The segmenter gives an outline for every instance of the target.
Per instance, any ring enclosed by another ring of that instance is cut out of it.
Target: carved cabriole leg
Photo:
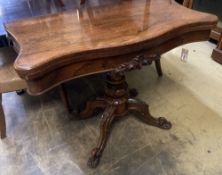
[[[0,92],[0,127],[1,139],[5,138],[6,136],[6,128],[5,117],[2,105],[2,95]]]
[[[132,110],[138,112],[139,114],[139,118],[141,119],[147,124],[158,127],[162,129],[170,129],[172,126],[173,125],[169,122],[163,117],[155,118],[150,114],[149,110],[149,106],[145,103],[135,99],[128,99],[128,110]]]
[[[100,158],[102,155],[102,154],[107,142],[110,130],[112,123],[114,120],[115,116],[114,114],[116,107],[112,105],[113,106],[108,106],[105,110],[101,118],[100,129],[100,136],[98,144],[96,148],[95,148],[91,151],[91,155],[87,163],[90,168],[96,168],[99,163]]]
[[[95,109],[100,108],[104,109],[107,105],[106,100],[103,98],[97,98],[94,100],[87,101],[86,106],[84,110],[85,111],[80,112],[79,116],[80,116],[81,119],[85,119],[91,117],[91,116],[95,110]]]

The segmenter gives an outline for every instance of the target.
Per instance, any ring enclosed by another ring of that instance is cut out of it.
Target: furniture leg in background
[[[65,88],[65,86],[66,85],[62,84],[58,87],[59,89],[60,96],[65,106],[67,111],[70,113],[72,112],[72,109],[69,98],[68,97],[67,92]]]
[[[13,50],[12,48],[6,48],[1,48],[0,51],[0,98],[1,102],[0,107],[0,126],[1,138],[5,138],[6,136],[6,128],[5,117],[3,108],[2,103],[2,94],[5,93],[19,90],[24,89],[26,88],[26,84],[25,81],[20,78],[15,71],[13,65],[15,57],[16,59],[16,54]]]
[[[218,43],[217,48],[214,49],[212,53],[212,57],[213,59],[221,64],[222,64],[222,35],[221,33],[220,39]]]
[[[19,96],[27,87],[25,81],[21,79],[15,71],[13,65],[14,61],[16,57],[16,54],[13,49],[9,47],[5,47],[0,49],[0,135],[2,139],[6,137],[6,124],[4,110],[2,104],[2,94],[9,92],[16,91]],[[59,90],[60,96],[66,108],[69,113],[72,111],[66,91],[63,84],[59,86]]]
[[[218,42],[217,48],[214,49],[211,56],[214,60],[221,64],[222,64],[222,29],[218,27],[215,27],[212,31],[211,29],[210,38]],[[184,0],[183,3],[183,5],[189,8],[192,8],[193,4],[193,0]]]
[[[157,58],[155,60],[155,65],[158,76],[161,77],[163,75],[161,65],[161,59],[160,61],[161,57],[162,56],[157,56]]]

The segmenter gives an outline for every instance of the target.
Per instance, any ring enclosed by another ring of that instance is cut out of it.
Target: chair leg
[[[6,128],[5,117],[2,104],[2,95],[0,92],[0,133],[1,139],[5,138],[6,136]]]
[[[59,90],[60,96],[68,112],[71,113],[72,111],[72,110],[69,99],[67,93],[67,92],[63,84],[62,83],[59,87]]]

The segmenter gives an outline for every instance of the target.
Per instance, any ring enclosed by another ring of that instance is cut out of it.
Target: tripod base
[[[86,105],[85,110],[80,113],[81,119],[85,119],[91,117],[93,113],[96,108],[100,108],[104,109],[101,119],[100,128],[100,137],[97,145],[91,152],[90,157],[88,161],[88,165],[90,168],[94,168],[98,165],[104,149],[106,145],[111,127],[112,123],[114,122],[116,118],[123,117],[131,111],[136,111],[140,115],[138,115],[141,120],[147,124],[163,129],[170,129],[172,125],[169,121],[162,117],[156,118],[151,115],[149,111],[149,107],[147,104],[136,99],[134,97],[138,95],[136,89],[128,90],[128,86],[125,80],[125,75],[117,73],[112,73],[107,76],[105,91],[105,97],[99,97],[94,100],[88,101]]]

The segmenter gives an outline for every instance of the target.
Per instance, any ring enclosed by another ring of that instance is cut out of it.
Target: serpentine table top
[[[102,72],[109,71],[117,66],[130,60],[138,54],[148,55],[153,53],[157,54],[161,54],[183,44],[208,39],[210,31],[216,24],[217,20],[216,16],[194,11],[186,8],[178,4],[172,0],[129,0],[110,5],[87,7],[57,14],[39,17],[35,17],[4,24],[9,37],[14,41],[14,47],[19,53],[14,65],[17,72],[21,77],[27,81],[29,93],[34,95],[42,93],[51,88],[64,82],[80,76]]]
[[[159,74],[161,76],[160,57],[161,54],[175,47],[185,43],[203,40],[207,40],[211,29],[216,25],[217,17],[204,13],[196,12],[179,5],[172,0],[127,0],[115,4],[95,7],[88,7],[45,17],[32,18],[7,24],[5,26],[9,36],[14,42],[14,47],[19,53],[14,65],[17,72],[27,82],[29,93],[34,94],[39,94],[68,80],[81,76],[109,71],[106,81],[105,92],[103,96],[87,101],[85,109],[79,113],[79,117],[83,119],[91,117],[95,108],[100,108],[104,109],[100,122],[100,136],[97,146],[91,152],[88,162],[88,166],[92,168],[97,167],[107,142],[112,123],[116,118],[123,117],[130,111],[135,111],[141,115],[137,116],[147,124],[163,129],[169,129],[173,126],[165,117],[154,117],[149,113],[149,105],[135,98],[138,95],[136,90],[129,90],[123,72],[141,68],[145,64],[151,64],[154,60]]]

